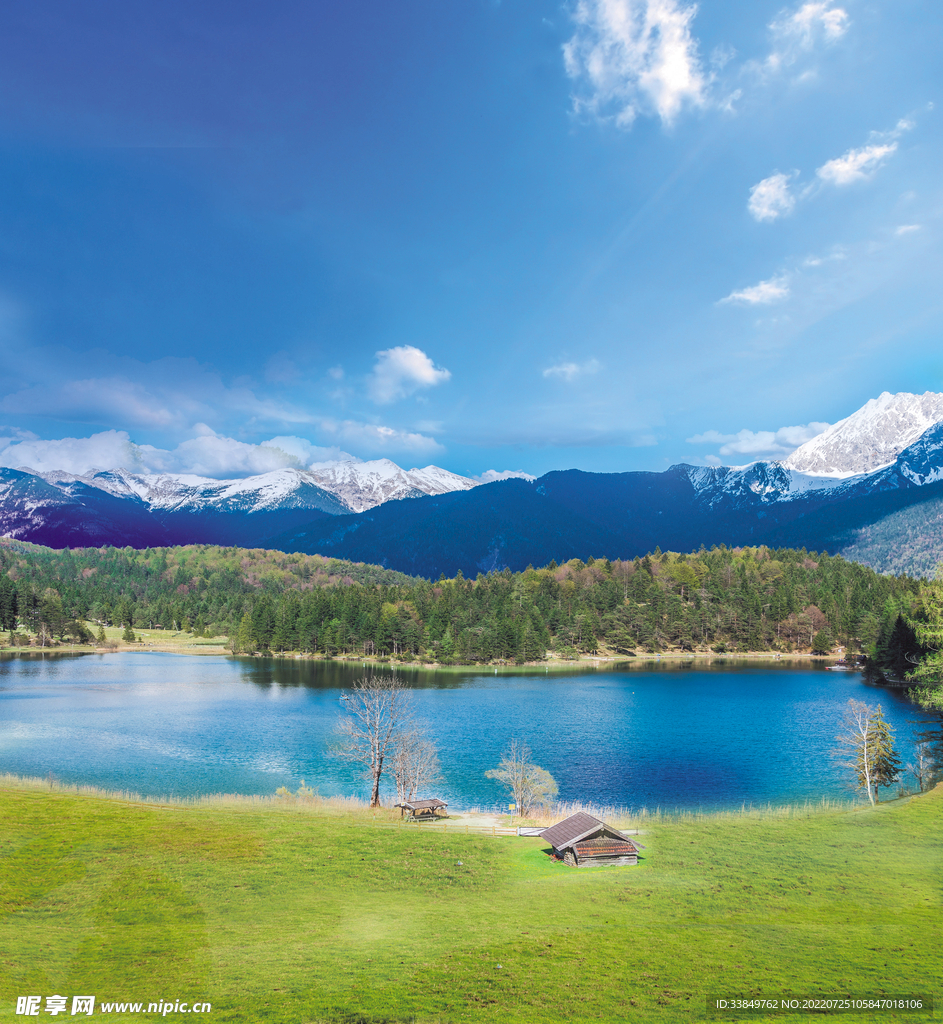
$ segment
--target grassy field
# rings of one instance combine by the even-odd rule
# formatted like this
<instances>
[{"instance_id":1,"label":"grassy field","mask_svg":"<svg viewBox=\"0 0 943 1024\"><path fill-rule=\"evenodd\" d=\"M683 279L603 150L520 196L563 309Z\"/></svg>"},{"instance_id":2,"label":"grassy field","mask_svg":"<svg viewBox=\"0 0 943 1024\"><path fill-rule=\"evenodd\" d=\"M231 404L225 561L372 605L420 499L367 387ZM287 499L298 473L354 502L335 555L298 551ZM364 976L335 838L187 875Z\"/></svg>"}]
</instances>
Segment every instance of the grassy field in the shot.
<instances>
[{"instance_id":1,"label":"grassy field","mask_svg":"<svg viewBox=\"0 0 943 1024\"><path fill-rule=\"evenodd\" d=\"M94 995L102 1001L207 1001L213 1022L518 1022L737 1019L737 1014L708 1015L705 996L924 993L943 1001L943 906L943 790L875 807L780 815L653 818L644 823L644 861L636 868L571 869L549 860L539 839L430 834L378 825L369 810L242 803L183 806L150 804L8 784L0 788L0 1018L14 1021L18 995ZM854 1013L844 1020L927 1019L913 1014ZM155 1014L110 1014L112 1020L154 1019ZM744 1020L789 1019L750 1013Z\"/></svg>"},{"instance_id":2,"label":"grassy field","mask_svg":"<svg viewBox=\"0 0 943 1024\"><path fill-rule=\"evenodd\" d=\"M160 651L190 655L207 654L229 654L228 637L222 636L209 638L182 631L155 629L135 629L136 643L127 643L122 639L124 628L116 626L103 627L105 643L75 644L60 642L54 647L39 648L35 634L20 632L32 640L34 646L9 646L7 634L0 633L0 653L30 654L77 653L110 653L118 651ZM98 633L99 623L86 622L85 624L94 634Z\"/></svg>"}]
</instances>

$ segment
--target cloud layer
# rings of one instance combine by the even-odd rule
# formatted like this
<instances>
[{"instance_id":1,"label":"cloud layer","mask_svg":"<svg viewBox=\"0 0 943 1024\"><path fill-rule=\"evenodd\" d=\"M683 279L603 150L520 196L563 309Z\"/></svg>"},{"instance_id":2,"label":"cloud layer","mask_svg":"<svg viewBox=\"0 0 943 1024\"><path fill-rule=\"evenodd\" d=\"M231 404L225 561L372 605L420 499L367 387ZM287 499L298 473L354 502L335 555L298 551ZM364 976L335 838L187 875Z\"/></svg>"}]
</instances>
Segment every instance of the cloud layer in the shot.
<instances>
[{"instance_id":1,"label":"cloud layer","mask_svg":"<svg viewBox=\"0 0 943 1024\"><path fill-rule=\"evenodd\" d=\"M828 423L812 422L805 425L789 426L773 431L753 431L745 429L733 434L726 434L712 430L687 438L687 443L700 444L720 445L719 456L742 455L758 458L768 457L778 459L786 457L803 444L819 434L829 427ZM708 461L720 462L719 459L708 457Z\"/></svg>"},{"instance_id":2,"label":"cloud layer","mask_svg":"<svg viewBox=\"0 0 943 1024\"><path fill-rule=\"evenodd\" d=\"M289 436L276 437L259 444L251 444L220 435L201 425L202 430L198 435L169 450L134 443L127 432L115 430L102 431L85 438L66 438L51 440L35 438L0 438L0 466L44 472L64 472L76 475L85 475L96 471L123 469L138 473L181 473L214 478L237 478L264 473L283 468L303 469L324 462L360 460L336 447L319 447L302 438Z\"/></svg>"},{"instance_id":3,"label":"cloud layer","mask_svg":"<svg viewBox=\"0 0 943 1024\"><path fill-rule=\"evenodd\" d=\"M522 471L514 471L508 470L502 471L488 470L478 476L473 478L484 484L502 480L513 479L524 479L530 481L537 479L537 477Z\"/></svg>"}]
</instances>

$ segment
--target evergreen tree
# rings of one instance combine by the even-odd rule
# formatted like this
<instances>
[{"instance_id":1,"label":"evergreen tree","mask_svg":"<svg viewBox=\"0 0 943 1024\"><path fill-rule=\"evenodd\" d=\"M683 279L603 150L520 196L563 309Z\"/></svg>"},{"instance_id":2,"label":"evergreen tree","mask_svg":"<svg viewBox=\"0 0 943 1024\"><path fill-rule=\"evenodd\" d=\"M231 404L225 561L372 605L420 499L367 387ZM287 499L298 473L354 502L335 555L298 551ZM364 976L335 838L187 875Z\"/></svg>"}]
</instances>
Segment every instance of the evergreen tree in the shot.
<instances>
[{"instance_id":1,"label":"evergreen tree","mask_svg":"<svg viewBox=\"0 0 943 1024\"><path fill-rule=\"evenodd\" d=\"M6 574L0 577L0 628L11 631L15 629L17 622L17 593L15 584Z\"/></svg>"},{"instance_id":2,"label":"evergreen tree","mask_svg":"<svg viewBox=\"0 0 943 1024\"><path fill-rule=\"evenodd\" d=\"M812 642L811 649L812 654L819 656L825 656L832 650L832 639L828 632L824 630L820 630L815 635Z\"/></svg>"},{"instance_id":3,"label":"evergreen tree","mask_svg":"<svg viewBox=\"0 0 943 1024\"><path fill-rule=\"evenodd\" d=\"M916 627L917 638L926 654L913 674L913 680L919 687L915 693L921 704L929 710L943 711L943 580L941 576L942 565L937 569L937 580L923 588L921 593L922 613Z\"/></svg>"},{"instance_id":4,"label":"evergreen tree","mask_svg":"<svg viewBox=\"0 0 943 1024\"><path fill-rule=\"evenodd\" d=\"M250 613L246 612L242 617L237 636L237 649L236 653L253 653L258 646Z\"/></svg>"},{"instance_id":5,"label":"evergreen tree","mask_svg":"<svg viewBox=\"0 0 943 1024\"><path fill-rule=\"evenodd\" d=\"M873 758L872 775L876 798L879 787L889 787L898 780L901 772L901 760L893 744L893 732L884 718L880 703L869 720L869 742Z\"/></svg>"},{"instance_id":6,"label":"evergreen tree","mask_svg":"<svg viewBox=\"0 0 943 1024\"><path fill-rule=\"evenodd\" d=\"M913 628L899 612L891 624L885 624L876 646L875 662L886 673L898 679L902 679L914 669L922 649Z\"/></svg>"}]
</instances>

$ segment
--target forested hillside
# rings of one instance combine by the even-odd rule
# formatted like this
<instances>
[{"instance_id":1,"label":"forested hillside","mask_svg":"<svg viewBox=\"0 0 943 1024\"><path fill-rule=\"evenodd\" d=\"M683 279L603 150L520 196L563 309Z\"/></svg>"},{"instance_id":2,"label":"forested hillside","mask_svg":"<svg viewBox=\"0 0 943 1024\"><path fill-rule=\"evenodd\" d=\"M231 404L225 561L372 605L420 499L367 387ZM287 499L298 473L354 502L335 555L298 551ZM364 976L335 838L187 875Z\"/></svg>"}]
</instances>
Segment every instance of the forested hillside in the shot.
<instances>
[{"instance_id":1,"label":"forested hillside","mask_svg":"<svg viewBox=\"0 0 943 1024\"><path fill-rule=\"evenodd\" d=\"M8 541L0 546L0 625L6 631L21 627L54 640L89 629L83 623L125 625L133 629L165 627L215 635L226 633L235 651L295 651L328 656L347 653L462 663L541 660L551 650L566 658L589 653L625 654L662 651L827 650L838 644L866 650L901 616L913 615L921 584L909 578L882 576L859 564L806 551L721 547L689 554L659 552L629 561L588 558L516 573L506 570L466 580L462 575L432 582L369 566L326 560L317 556L201 546L144 550L98 548L58 551Z\"/></svg>"},{"instance_id":2,"label":"forested hillside","mask_svg":"<svg viewBox=\"0 0 943 1024\"><path fill-rule=\"evenodd\" d=\"M54 636L70 635L67 630L86 621L96 623L228 634L240 621L246 608L273 605L289 590L301 593L327 588L356 586L399 585L411 582L411 578L395 571L341 560L255 549L201 545L136 550L131 548L93 548L56 550L22 542L0 539L0 629L11 630L17 620L34 632L43 623Z\"/></svg>"},{"instance_id":3,"label":"forested hillside","mask_svg":"<svg viewBox=\"0 0 943 1024\"><path fill-rule=\"evenodd\" d=\"M762 538L772 546L817 548L860 562L880 572L932 578L937 565L943 560L943 481L908 490L895 490L854 498L819 509L791 523L769 530Z\"/></svg>"},{"instance_id":4,"label":"forested hillside","mask_svg":"<svg viewBox=\"0 0 943 1024\"><path fill-rule=\"evenodd\" d=\"M932 578L937 566L943 559L943 497L935 496L925 501L912 504L884 518L860 527L855 533L853 542L842 550L843 556L870 565L879 571Z\"/></svg>"}]
</instances>

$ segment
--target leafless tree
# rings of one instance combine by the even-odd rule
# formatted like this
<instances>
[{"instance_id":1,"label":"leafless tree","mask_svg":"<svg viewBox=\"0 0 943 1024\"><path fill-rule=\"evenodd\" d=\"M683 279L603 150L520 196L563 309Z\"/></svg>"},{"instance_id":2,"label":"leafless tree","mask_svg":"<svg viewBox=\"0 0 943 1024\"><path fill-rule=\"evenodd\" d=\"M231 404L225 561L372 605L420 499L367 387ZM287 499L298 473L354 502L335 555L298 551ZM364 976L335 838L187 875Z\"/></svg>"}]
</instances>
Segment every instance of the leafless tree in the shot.
<instances>
[{"instance_id":1,"label":"leafless tree","mask_svg":"<svg viewBox=\"0 0 943 1024\"><path fill-rule=\"evenodd\" d=\"M412 801L423 790L442 780L436 745L416 726L412 726L396 735L390 763L396 783L398 802Z\"/></svg>"},{"instance_id":2,"label":"leafless tree","mask_svg":"<svg viewBox=\"0 0 943 1024\"><path fill-rule=\"evenodd\" d=\"M516 812L519 816L526 816L533 807L550 802L558 793L557 784L546 770L533 763L531 751L527 745L515 739L512 739L497 768L486 772L486 777L494 779L504 785L510 792L515 802Z\"/></svg>"},{"instance_id":3,"label":"leafless tree","mask_svg":"<svg viewBox=\"0 0 943 1024\"><path fill-rule=\"evenodd\" d=\"M371 807L380 806L380 783L387 760L393 753L398 735L409 730L412 724L412 695L408 687L396 677L364 677L354 684L352 691L341 698L346 714L337 725L334 753L342 759L362 766L371 784Z\"/></svg>"},{"instance_id":4,"label":"leafless tree","mask_svg":"<svg viewBox=\"0 0 943 1024\"><path fill-rule=\"evenodd\" d=\"M925 740L916 744L914 750L914 761L905 765L905 770L914 776L919 791L923 792L928 789L936 774L936 767L931 748L931 744Z\"/></svg>"}]
</instances>

